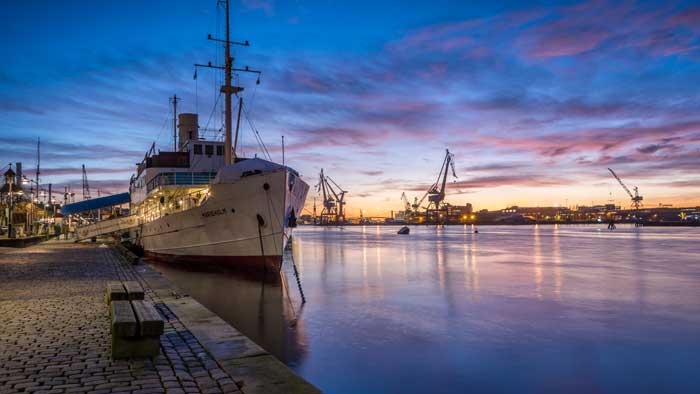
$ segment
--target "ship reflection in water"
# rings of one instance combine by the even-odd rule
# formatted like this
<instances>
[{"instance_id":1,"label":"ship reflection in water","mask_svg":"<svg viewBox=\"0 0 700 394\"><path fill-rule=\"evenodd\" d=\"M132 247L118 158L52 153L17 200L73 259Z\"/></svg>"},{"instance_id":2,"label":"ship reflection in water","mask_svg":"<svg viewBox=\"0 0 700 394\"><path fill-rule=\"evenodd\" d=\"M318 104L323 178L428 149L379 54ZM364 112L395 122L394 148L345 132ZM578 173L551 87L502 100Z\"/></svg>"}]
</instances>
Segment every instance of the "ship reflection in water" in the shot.
<instances>
[{"instance_id":1,"label":"ship reflection in water","mask_svg":"<svg viewBox=\"0 0 700 394\"><path fill-rule=\"evenodd\" d=\"M156 264L155 268L166 276L198 301L288 365L293 366L299 364L305 353L305 342L303 338L303 321L297 320L297 315L303 309L296 305L292 305L293 299L286 295L287 289L287 282L284 271L277 280L255 276L236 274L229 272L220 272L186 269L167 264Z\"/></svg>"},{"instance_id":2,"label":"ship reflection in water","mask_svg":"<svg viewBox=\"0 0 700 394\"><path fill-rule=\"evenodd\" d=\"M412 227L409 235L396 235L396 228L367 226L338 228L302 227L295 232L294 257L302 277L307 303L302 310L291 263L285 261L282 283L263 283L227 274L193 273L158 265L158 269L210 309L242 331L324 391L331 393L424 393L485 392L489 393L700 392L700 378L696 371L700 360L700 263L700 230L691 228L636 228L620 226L613 233L595 226L495 226L479 228L478 235L471 226Z\"/></svg>"}]
</instances>

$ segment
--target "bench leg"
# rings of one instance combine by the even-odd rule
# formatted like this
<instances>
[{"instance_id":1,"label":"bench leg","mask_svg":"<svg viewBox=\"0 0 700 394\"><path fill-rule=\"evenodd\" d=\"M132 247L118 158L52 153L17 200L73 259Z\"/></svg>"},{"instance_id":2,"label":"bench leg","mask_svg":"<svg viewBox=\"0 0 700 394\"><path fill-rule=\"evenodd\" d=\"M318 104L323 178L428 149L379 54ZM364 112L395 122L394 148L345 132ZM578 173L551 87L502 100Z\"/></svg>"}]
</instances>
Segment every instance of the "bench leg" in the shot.
<instances>
[{"instance_id":1,"label":"bench leg","mask_svg":"<svg viewBox=\"0 0 700 394\"><path fill-rule=\"evenodd\" d=\"M113 359L136 358L143 358L147 357L154 358L160 354L160 336L150 337L117 337L113 335L111 346L112 344L111 353Z\"/></svg>"}]
</instances>

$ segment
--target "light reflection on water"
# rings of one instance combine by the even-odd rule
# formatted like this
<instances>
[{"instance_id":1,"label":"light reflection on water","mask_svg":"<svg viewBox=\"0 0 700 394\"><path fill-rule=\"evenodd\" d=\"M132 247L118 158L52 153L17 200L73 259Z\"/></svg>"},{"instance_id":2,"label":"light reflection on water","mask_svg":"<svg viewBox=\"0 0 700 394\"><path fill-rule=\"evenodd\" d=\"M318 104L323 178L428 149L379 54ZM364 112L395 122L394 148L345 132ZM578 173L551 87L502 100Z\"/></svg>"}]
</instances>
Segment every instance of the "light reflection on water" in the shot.
<instances>
[{"instance_id":1,"label":"light reflection on water","mask_svg":"<svg viewBox=\"0 0 700 394\"><path fill-rule=\"evenodd\" d=\"M325 391L332 393L384 392L418 393L485 392L509 393L672 392L700 392L700 230L691 228L636 228L621 226L614 233L594 226L482 226L476 235L473 226L412 227L410 236L396 235L397 227L299 228L294 237L294 258L300 271L308 303L302 308L291 264L284 263L285 283L266 284L232 275L186 272L167 267L157 267L189 293Z\"/></svg>"}]
</instances>

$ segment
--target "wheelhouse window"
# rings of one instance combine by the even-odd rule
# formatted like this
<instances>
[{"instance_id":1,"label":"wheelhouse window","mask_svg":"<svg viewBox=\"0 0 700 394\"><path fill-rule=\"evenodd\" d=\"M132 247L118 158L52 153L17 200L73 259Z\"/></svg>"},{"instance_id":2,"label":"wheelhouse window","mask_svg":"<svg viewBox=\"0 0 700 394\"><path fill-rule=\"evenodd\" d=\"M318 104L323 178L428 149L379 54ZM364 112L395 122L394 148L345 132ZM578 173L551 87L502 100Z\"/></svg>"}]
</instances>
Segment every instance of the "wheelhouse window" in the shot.
<instances>
[{"instance_id":1,"label":"wheelhouse window","mask_svg":"<svg viewBox=\"0 0 700 394\"><path fill-rule=\"evenodd\" d=\"M216 148L216 155L218 156L222 156L223 154L223 146L221 145L217 145Z\"/></svg>"},{"instance_id":2,"label":"wheelhouse window","mask_svg":"<svg viewBox=\"0 0 700 394\"><path fill-rule=\"evenodd\" d=\"M214 146L212 145L205 145L205 154L208 156L212 156L214 153Z\"/></svg>"},{"instance_id":3,"label":"wheelhouse window","mask_svg":"<svg viewBox=\"0 0 700 394\"><path fill-rule=\"evenodd\" d=\"M201 155L202 153L202 145L200 144L195 144L194 147L194 154L197 155Z\"/></svg>"}]
</instances>

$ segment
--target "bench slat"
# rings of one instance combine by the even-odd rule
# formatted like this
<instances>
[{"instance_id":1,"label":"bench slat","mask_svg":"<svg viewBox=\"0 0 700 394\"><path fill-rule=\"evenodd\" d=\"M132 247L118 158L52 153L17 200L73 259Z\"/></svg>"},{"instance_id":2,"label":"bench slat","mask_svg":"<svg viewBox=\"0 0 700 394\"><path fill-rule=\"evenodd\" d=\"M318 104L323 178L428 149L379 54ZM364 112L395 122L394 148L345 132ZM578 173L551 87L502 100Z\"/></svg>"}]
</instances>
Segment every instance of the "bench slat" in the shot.
<instances>
[{"instance_id":1,"label":"bench slat","mask_svg":"<svg viewBox=\"0 0 700 394\"><path fill-rule=\"evenodd\" d=\"M112 301L111 306L111 321L112 335L120 337L134 337L137 333L137 321L130 303L129 301Z\"/></svg>"},{"instance_id":2,"label":"bench slat","mask_svg":"<svg viewBox=\"0 0 700 394\"><path fill-rule=\"evenodd\" d=\"M160 336L164 330L164 322L160 315L154 306L149 302L136 300L131 302L139 324L139 334L144 337L149 336Z\"/></svg>"},{"instance_id":3,"label":"bench slat","mask_svg":"<svg viewBox=\"0 0 700 394\"><path fill-rule=\"evenodd\" d=\"M138 282L134 281L127 281L123 283L128 295L128 300L144 300L144 291Z\"/></svg>"},{"instance_id":4,"label":"bench slat","mask_svg":"<svg viewBox=\"0 0 700 394\"><path fill-rule=\"evenodd\" d=\"M112 301L124 300L128 300L128 295L126 290L121 282L115 281L117 282L107 282L106 299L107 303L110 303Z\"/></svg>"}]
</instances>

